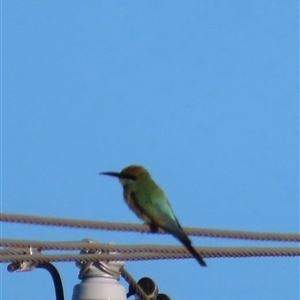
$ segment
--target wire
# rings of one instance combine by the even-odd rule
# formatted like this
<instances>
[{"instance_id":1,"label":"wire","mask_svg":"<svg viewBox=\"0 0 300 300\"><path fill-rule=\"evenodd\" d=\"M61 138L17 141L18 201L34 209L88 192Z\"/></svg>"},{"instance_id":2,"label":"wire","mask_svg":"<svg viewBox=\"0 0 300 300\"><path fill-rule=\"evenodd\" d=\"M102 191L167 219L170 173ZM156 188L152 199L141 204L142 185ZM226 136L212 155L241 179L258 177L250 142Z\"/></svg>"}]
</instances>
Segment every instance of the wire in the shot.
<instances>
[{"instance_id":1,"label":"wire","mask_svg":"<svg viewBox=\"0 0 300 300\"><path fill-rule=\"evenodd\" d=\"M40 250L76 250L97 251L101 251L105 253L109 252L113 255L117 254L129 254L136 253L137 257L141 253L168 254L185 254L189 253L184 246L157 245L150 244L144 245L120 245L82 242L58 242L23 240L2 239L0 242L0 246L5 247L14 247L12 248L5 248L1 250L2 257L4 255L26 254L24 248L35 248ZM219 250L228 251L231 249L244 249L255 249L255 251L270 251L278 249L288 249L287 251L296 249L300 250L299 248L295 248L289 247L285 248L281 247L276 248L272 247L207 247L201 247L195 247L202 255L209 257L212 252L214 256Z\"/></svg>"},{"instance_id":2,"label":"wire","mask_svg":"<svg viewBox=\"0 0 300 300\"><path fill-rule=\"evenodd\" d=\"M18 255L2 255L0 258L0 262L16 262L23 261L37 263L44 263L52 261L58 261L62 262L73 261L81 262L100 261L138 261L145 260L168 259L176 259L191 258L190 253L185 250L181 252L167 253L136 253L114 254L60 254L46 255L42 254L22 255L16 254ZM291 257L296 256L300 256L300 249L295 247L279 247L275 248L265 247L203 247L200 254L207 258L232 257L263 257L286 256Z\"/></svg>"},{"instance_id":3,"label":"wire","mask_svg":"<svg viewBox=\"0 0 300 300\"><path fill-rule=\"evenodd\" d=\"M9 255L22 254L26 254L26 249L22 248L6 248L4 249L0 249L0 257L4 255ZM0 243L1 245L1 241L0 239Z\"/></svg>"},{"instance_id":4,"label":"wire","mask_svg":"<svg viewBox=\"0 0 300 300\"><path fill-rule=\"evenodd\" d=\"M107 251L123 253L135 253L146 252L165 253L184 252L185 248L182 246L156 245L152 244L138 245L118 245L112 244L92 243L82 242L84 241L76 242L64 242L42 241L25 240L5 239L0 239L0 246L5 247L12 247L20 249L28 248L32 247L41 250L77 250L100 251L107 252ZM9 252L14 250L5 249L5 251ZM203 248L198 247L199 250Z\"/></svg>"},{"instance_id":5,"label":"wire","mask_svg":"<svg viewBox=\"0 0 300 300\"><path fill-rule=\"evenodd\" d=\"M40 225L80 228L91 229L96 229L116 231L129 231L133 232L150 233L150 230L148 226L144 225L129 223L106 222L100 221L94 221L73 219L55 218L27 215L23 215L4 213L0 213L0 221L7 222L22 223ZM196 236L220 238L242 239L253 240L273 241L292 242L300 242L300 234L292 233L282 233L260 232L262 233L244 231L230 230L207 229L203 228L192 228L183 228L188 235ZM166 232L159 230L158 233L165 234Z\"/></svg>"},{"instance_id":6,"label":"wire","mask_svg":"<svg viewBox=\"0 0 300 300\"><path fill-rule=\"evenodd\" d=\"M36 266L36 268L39 268L47 270L50 274L52 278L54 285L55 290L56 300L64 300L63 286L62 283L60 275L56 268L50 263L46 262L47 263L41 263Z\"/></svg>"},{"instance_id":7,"label":"wire","mask_svg":"<svg viewBox=\"0 0 300 300\"><path fill-rule=\"evenodd\" d=\"M124 279L126 280L129 285L129 289L131 290L131 289L139 296L141 300L150 300L149 298L142 289L137 283L135 280L127 270L123 267L121 270L121 274ZM127 296L127 297L128 298L130 295Z\"/></svg>"}]
</instances>

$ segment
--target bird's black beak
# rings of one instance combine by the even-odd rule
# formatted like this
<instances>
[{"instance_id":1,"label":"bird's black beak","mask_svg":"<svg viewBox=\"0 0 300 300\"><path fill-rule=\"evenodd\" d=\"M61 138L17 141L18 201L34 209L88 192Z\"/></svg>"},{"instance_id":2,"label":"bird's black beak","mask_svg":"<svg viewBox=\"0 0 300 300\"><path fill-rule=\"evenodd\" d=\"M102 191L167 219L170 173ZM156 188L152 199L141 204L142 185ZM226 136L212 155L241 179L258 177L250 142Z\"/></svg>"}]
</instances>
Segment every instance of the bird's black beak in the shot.
<instances>
[{"instance_id":1,"label":"bird's black beak","mask_svg":"<svg viewBox=\"0 0 300 300\"><path fill-rule=\"evenodd\" d=\"M121 174L117 172L102 172L98 174L101 175L106 175L115 177L120 178L121 176Z\"/></svg>"},{"instance_id":2,"label":"bird's black beak","mask_svg":"<svg viewBox=\"0 0 300 300\"><path fill-rule=\"evenodd\" d=\"M115 172L102 172L98 174L101 175L106 175L116 177L120 179L124 179L135 180L137 179L136 176L130 174L126 174Z\"/></svg>"}]
</instances>

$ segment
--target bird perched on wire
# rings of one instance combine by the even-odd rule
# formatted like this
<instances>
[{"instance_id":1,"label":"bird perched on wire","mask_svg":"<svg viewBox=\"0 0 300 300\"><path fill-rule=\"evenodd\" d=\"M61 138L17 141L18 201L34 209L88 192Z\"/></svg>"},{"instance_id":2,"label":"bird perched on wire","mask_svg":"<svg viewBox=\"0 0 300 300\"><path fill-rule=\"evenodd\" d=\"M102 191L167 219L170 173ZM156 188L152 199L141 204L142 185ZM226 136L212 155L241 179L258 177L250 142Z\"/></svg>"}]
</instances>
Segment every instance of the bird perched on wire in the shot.
<instances>
[{"instance_id":1,"label":"bird perched on wire","mask_svg":"<svg viewBox=\"0 0 300 300\"><path fill-rule=\"evenodd\" d=\"M156 232L160 228L170 233L182 243L186 248L195 258L201 266L206 266L205 262L198 252L194 248L190 240L183 230L175 215L168 199L164 192L156 183L152 178L149 172L144 167L135 165L132 165L125 168L120 172L102 172L101 174L116 177L119 179L123 187L123 192L124 198L129 207L135 212L138 217L145 221L145 223L149 225L152 232Z\"/></svg>"}]
</instances>

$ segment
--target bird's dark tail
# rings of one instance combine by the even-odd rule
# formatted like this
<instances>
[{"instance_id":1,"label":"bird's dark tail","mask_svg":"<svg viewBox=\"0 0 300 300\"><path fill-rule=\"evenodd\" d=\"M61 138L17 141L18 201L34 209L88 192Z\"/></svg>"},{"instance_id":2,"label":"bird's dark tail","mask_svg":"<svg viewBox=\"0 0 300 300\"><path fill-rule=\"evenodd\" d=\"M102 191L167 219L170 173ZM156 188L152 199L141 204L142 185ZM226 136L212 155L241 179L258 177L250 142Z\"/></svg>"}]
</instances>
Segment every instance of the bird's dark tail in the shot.
<instances>
[{"instance_id":1,"label":"bird's dark tail","mask_svg":"<svg viewBox=\"0 0 300 300\"><path fill-rule=\"evenodd\" d=\"M185 234L184 236L178 237L177 237L183 244L186 248L193 256L198 262L201 266L205 267L207 266L204 260L200 255L195 249L192 245L191 241Z\"/></svg>"},{"instance_id":2,"label":"bird's dark tail","mask_svg":"<svg viewBox=\"0 0 300 300\"><path fill-rule=\"evenodd\" d=\"M200 265L204 267L207 266L204 260L201 256L195 249L192 245L192 242L183 230L177 219L175 219L175 223L173 219L170 219L168 223L164 224L164 226L160 225L163 229L169 232L181 242L195 259L197 260ZM153 225L156 226L157 228L157 225Z\"/></svg>"}]
</instances>

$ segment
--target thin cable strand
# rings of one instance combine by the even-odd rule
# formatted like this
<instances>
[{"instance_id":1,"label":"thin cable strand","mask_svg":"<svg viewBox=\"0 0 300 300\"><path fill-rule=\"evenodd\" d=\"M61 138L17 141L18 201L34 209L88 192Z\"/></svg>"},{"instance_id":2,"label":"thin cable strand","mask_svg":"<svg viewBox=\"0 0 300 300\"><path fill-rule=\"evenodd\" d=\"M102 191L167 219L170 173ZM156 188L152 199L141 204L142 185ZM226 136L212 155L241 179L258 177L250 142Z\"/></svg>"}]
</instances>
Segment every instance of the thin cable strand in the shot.
<instances>
[{"instance_id":1,"label":"thin cable strand","mask_svg":"<svg viewBox=\"0 0 300 300\"><path fill-rule=\"evenodd\" d=\"M123 267L121 270L121 274L122 276L133 289L140 298L142 300L150 300L143 290L142 289L137 283L135 280L127 270Z\"/></svg>"},{"instance_id":2,"label":"thin cable strand","mask_svg":"<svg viewBox=\"0 0 300 300\"><path fill-rule=\"evenodd\" d=\"M123 253L135 253L146 252L165 253L184 252L185 248L182 246L156 245L155 244L133 245L118 245L112 244L90 243L85 242L81 241L77 242L76 241L68 242L62 241L64 242L42 241L24 240L6 239L2 239L0 242L0 246L5 247L14 247L19 249L22 248L28 249L31 247L41 250L79 250L98 251L102 251L107 252L107 251ZM202 249L200 246L198 249Z\"/></svg>"},{"instance_id":3,"label":"thin cable strand","mask_svg":"<svg viewBox=\"0 0 300 300\"><path fill-rule=\"evenodd\" d=\"M3 248L5 249L0 249L0 258L3 255L13 255L22 254L26 254L26 249L22 248Z\"/></svg>"},{"instance_id":4,"label":"thin cable strand","mask_svg":"<svg viewBox=\"0 0 300 300\"><path fill-rule=\"evenodd\" d=\"M40 225L54 226L78 228L93 229L98 229L116 231L129 231L134 232L149 233L150 231L148 226L144 225L129 223L106 222L98 221L79 220L75 219L53 218L36 216L1 213L0 216L0 221L7 222L22 223ZM282 233L260 232L262 233L233 230L223 230L199 228L194 228L188 227L183 229L188 235L197 236L219 238L244 239L251 240L276 241L289 242L300 242L300 234L292 233ZM165 232L159 229L158 233L165 234Z\"/></svg>"},{"instance_id":5,"label":"thin cable strand","mask_svg":"<svg viewBox=\"0 0 300 300\"><path fill-rule=\"evenodd\" d=\"M67 262L68 261L86 262L95 261L136 261L145 260L168 259L175 259L192 258L190 254L186 250L181 253L176 252L174 253L136 253L114 254L65 254L43 255L45 254L21 255L18 254L14 255L2 255L0 258L0 262L15 262L26 261L36 263L43 263L53 261ZM295 247L279 247L275 248L265 247L234 247L206 247L201 249L201 255L207 258L234 257L263 257L286 256L291 257L296 256L300 256L300 249Z\"/></svg>"},{"instance_id":6,"label":"thin cable strand","mask_svg":"<svg viewBox=\"0 0 300 300\"><path fill-rule=\"evenodd\" d=\"M11 247L9 248L5 248L1 251L6 251L10 254L15 254L14 251L18 254L20 254L21 248L26 249L33 248L41 250L83 250L96 252L97 251L101 251L105 253L109 252L119 254L142 253L173 254L185 254L189 253L184 246L158 245L153 244L135 245L122 245L94 243L89 243L81 241L79 242L74 241L68 242L57 242L25 240L2 239L0 242L0 246L5 247ZM251 249L267 251L275 249L300 249L289 247L285 248L281 247L276 248L274 247L203 247L195 246L195 249L202 255L213 253L220 250L223 251L227 251L231 249L244 249ZM24 249L22 253L26 254Z\"/></svg>"}]
</instances>

